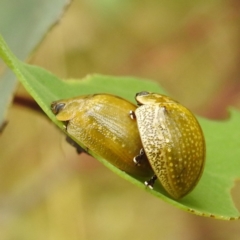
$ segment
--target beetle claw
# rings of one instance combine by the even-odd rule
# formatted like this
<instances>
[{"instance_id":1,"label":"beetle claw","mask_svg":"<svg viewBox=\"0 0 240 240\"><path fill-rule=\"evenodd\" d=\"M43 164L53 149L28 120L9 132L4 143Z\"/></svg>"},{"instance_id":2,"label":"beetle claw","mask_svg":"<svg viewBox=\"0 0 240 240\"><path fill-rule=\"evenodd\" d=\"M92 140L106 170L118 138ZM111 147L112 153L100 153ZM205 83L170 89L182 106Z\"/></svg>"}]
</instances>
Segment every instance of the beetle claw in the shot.
<instances>
[{"instance_id":1,"label":"beetle claw","mask_svg":"<svg viewBox=\"0 0 240 240\"><path fill-rule=\"evenodd\" d=\"M144 182L145 186L150 187L148 188L153 189L153 186L157 178L157 176L155 175L153 176L149 179L149 180Z\"/></svg>"},{"instance_id":2,"label":"beetle claw","mask_svg":"<svg viewBox=\"0 0 240 240\"><path fill-rule=\"evenodd\" d=\"M133 162L138 166L142 166L140 165L145 161L146 157L145 159L145 153L143 148L141 148L140 151L139 155L138 155L133 158Z\"/></svg>"},{"instance_id":3,"label":"beetle claw","mask_svg":"<svg viewBox=\"0 0 240 240\"><path fill-rule=\"evenodd\" d=\"M135 112L131 110L129 113L130 118L134 120L136 119L136 117Z\"/></svg>"}]
</instances>

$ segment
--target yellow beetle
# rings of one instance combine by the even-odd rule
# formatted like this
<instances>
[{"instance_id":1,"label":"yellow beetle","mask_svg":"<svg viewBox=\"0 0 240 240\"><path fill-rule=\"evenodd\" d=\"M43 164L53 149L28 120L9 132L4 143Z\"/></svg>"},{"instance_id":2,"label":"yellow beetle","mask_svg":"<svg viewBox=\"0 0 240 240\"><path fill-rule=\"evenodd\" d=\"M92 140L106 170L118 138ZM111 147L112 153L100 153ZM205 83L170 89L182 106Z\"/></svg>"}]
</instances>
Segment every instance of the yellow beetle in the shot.
<instances>
[{"instance_id":1,"label":"yellow beetle","mask_svg":"<svg viewBox=\"0 0 240 240\"><path fill-rule=\"evenodd\" d=\"M204 136L201 128L197 120L189 110L172 99L166 96L154 93L145 92L141 92L135 95L139 107L131 113L132 118L136 118L140 135L145 153L156 175L150 181L146 182L146 185L152 186L157 177L164 188L173 198L178 199L186 195L195 187L201 176L204 168L206 151Z\"/></svg>"},{"instance_id":2,"label":"yellow beetle","mask_svg":"<svg viewBox=\"0 0 240 240\"><path fill-rule=\"evenodd\" d=\"M58 120L66 122L66 129L69 135L73 137L87 148L108 161L120 169L128 173L144 177L152 176L153 172L147 160L143 161L142 165L138 166L133 162L133 158L137 155L142 147L142 145L136 122L131 120L129 116L129 112L136 109L136 105L133 104L122 98L109 94L94 94L92 95L82 96L70 99L57 101L52 103L51 108L53 112Z\"/></svg>"}]
</instances>

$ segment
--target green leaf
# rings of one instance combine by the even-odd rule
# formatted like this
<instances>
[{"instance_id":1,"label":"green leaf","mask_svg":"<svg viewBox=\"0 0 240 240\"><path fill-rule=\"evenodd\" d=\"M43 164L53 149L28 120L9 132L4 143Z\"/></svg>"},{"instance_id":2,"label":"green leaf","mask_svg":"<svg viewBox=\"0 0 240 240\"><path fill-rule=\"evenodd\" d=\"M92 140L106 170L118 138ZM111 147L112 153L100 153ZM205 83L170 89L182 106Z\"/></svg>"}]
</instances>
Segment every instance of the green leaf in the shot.
<instances>
[{"instance_id":1,"label":"green leaf","mask_svg":"<svg viewBox=\"0 0 240 240\"><path fill-rule=\"evenodd\" d=\"M48 30L61 16L65 8L69 3L69 0L17 0L1 0L0 15L0 31L3 36L15 54L19 59L24 60L42 39ZM0 82L0 126L3 124L8 106L11 102L17 82L15 76L8 70L3 72ZM1 61L0 63L0 69L1 67Z\"/></svg>"},{"instance_id":2,"label":"green leaf","mask_svg":"<svg viewBox=\"0 0 240 240\"><path fill-rule=\"evenodd\" d=\"M133 177L121 171L113 166L105 160L91 152L92 155L113 171L122 177L169 203L181 209L198 215L216 218L226 220L238 219L240 215L239 211L235 207L231 197L230 191L234 184L234 180L240 177L240 133L239 129L240 115L239 111L231 110L231 119L224 121L211 121L206 119L198 118L203 129L206 138L207 152L207 156L205 169L202 178L197 186L189 195L178 201L172 199L166 196L162 190L158 187L153 190L146 188L141 180ZM18 60L10 51L2 39L0 39L0 55L5 62L12 70L28 91L34 98L50 119L64 131L63 123L56 121L55 115L51 112L50 107L51 102L59 99L99 92L116 94L132 101L135 93L144 90L159 92L161 93L165 91L156 83L135 78L129 77L117 77L97 75L90 75L82 80L74 80L62 81L50 73L38 67L26 64Z\"/></svg>"}]
</instances>

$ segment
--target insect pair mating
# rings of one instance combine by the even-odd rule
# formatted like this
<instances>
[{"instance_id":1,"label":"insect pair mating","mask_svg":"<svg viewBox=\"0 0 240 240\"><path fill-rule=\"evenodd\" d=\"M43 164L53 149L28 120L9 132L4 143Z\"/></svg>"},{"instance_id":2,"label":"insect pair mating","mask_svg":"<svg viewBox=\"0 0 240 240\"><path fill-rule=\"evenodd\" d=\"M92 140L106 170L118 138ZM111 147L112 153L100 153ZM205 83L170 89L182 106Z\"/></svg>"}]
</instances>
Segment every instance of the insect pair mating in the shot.
<instances>
[{"instance_id":1,"label":"insect pair mating","mask_svg":"<svg viewBox=\"0 0 240 240\"><path fill-rule=\"evenodd\" d=\"M120 97L108 94L96 94L78 97L70 99L53 102L51 106L53 112L58 120L66 122L66 127L68 134L81 143L88 149L105 159L120 169L130 174L141 176L148 178L147 185L152 186L155 180L158 179L165 190L173 198L178 199L186 195L195 187L201 176L203 171L205 160L205 142L202 130L197 120L189 110L174 100L166 96L154 93L145 92L141 92L136 95L137 106ZM154 173L154 177L150 178Z\"/></svg>"}]
</instances>

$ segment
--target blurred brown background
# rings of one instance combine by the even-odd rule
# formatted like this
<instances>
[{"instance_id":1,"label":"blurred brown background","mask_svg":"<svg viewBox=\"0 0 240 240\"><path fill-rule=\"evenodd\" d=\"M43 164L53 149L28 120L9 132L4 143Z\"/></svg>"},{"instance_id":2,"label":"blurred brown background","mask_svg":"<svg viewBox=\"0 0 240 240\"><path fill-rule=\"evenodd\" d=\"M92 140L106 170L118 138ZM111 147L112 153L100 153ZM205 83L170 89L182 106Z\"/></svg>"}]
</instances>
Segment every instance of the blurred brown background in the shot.
<instances>
[{"instance_id":1,"label":"blurred brown background","mask_svg":"<svg viewBox=\"0 0 240 240\"><path fill-rule=\"evenodd\" d=\"M131 75L158 81L173 96L198 114L212 118L227 118L226 106L232 105L240 109L240 72L239 68L240 58L240 2L236 0L212 1L172 1L100 0L75 0L66 12L60 22L50 32L31 57L29 62L45 68L62 78L81 78L90 73L98 73L110 75ZM84 155L78 156L73 148L66 143L63 136L47 118L18 106L13 106L8 113L9 124L1 136L0 171L0 239L13 240L63 240L140 239L165 239L174 240L223 239L234 240L240 238L240 221L227 222L198 217L182 211L148 194L115 175L95 160ZM19 86L19 93L24 93L23 89ZM235 194L239 198L239 191L235 190Z\"/></svg>"}]
</instances>

